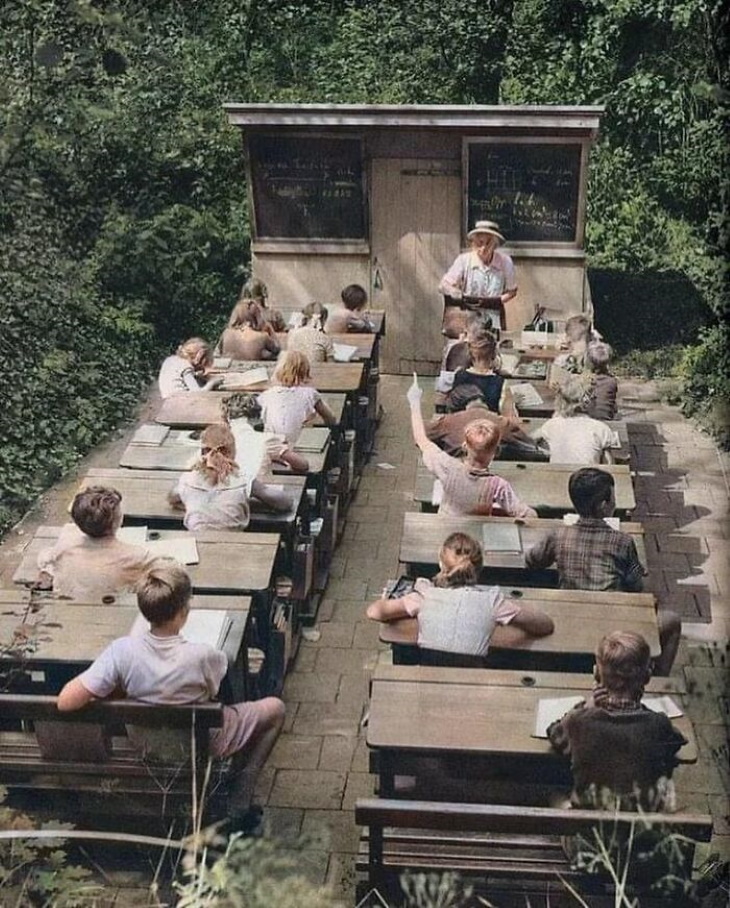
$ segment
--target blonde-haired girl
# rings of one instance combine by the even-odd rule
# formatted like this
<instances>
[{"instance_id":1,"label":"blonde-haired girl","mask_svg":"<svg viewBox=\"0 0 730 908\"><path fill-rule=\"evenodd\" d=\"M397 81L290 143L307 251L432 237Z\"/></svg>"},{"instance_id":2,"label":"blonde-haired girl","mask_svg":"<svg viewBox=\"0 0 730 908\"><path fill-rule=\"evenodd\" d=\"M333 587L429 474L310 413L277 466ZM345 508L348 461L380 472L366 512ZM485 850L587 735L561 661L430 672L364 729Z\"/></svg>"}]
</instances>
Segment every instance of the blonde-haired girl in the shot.
<instances>
[{"instance_id":1,"label":"blonde-haired girl","mask_svg":"<svg viewBox=\"0 0 730 908\"><path fill-rule=\"evenodd\" d=\"M258 397L262 412L265 431L284 436L290 448L294 447L305 423L318 413L328 425L335 425L337 420L334 414L322 399L318 391L309 384L311 375L309 361L305 354L297 351L286 351L281 354L272 377L272 386Z\"/></svg>"},{"instance_id":2,"label":"blonde-haired girl","mask_svg":"<svg viewBox=\"0 0 730 908\"><path fill-rule=\"evenodd\" d=\"M546 636L554 631L553 619L541 611L518 604L515 599L505 599L498 587L476 587L483 564L482 548L478 541L465 533L452 533L444 542L439 553L439 572L432 581L422 578L416 580L413 591L398 599L379 599L367 608L367 618L379 621L391 621L409 617L418 617L418 645L429 649L481 656L486 655L492 634L497 625L510 625L531 636Z\"/></svg>"},{"instance_id":3,"label":"blonde-haired girl","mask_svg":"<svg viewBox=\"0 0 730 908\"><path fill-rule=\"evenodd\" d=\"M243 529L248 525L250 517L249 497L257 498L264 505L276 511L288 511L292 506L292 500L282 492L277 492L255 478L251 479L241 475L236 460L236 447L233 435L227 426L221 424L207 427L203 433L201 441L201 457L192 470L181 475L174 489L170 492L169 499L172 506L185 509L184 525L188 530L211 529Z\"/></svg>"},{"instance_id":4,"label":"blonde-haired girl","mask_svg":"<svg viewBox=\"0 0 730 908\"><path fill-rule=\"evenodd\" d=\"M532 435L533 439L546 441L550 449L550 462L586 466L603 462L612 463L611 449L615 444L614 432L605 423L591 417L585 412L590 396L591 387L590 376L566 374L556 389L555 404L555 414L541 425Z\"/></svg>"},{"instance_id":5,"label":"blonde-haired girl","mask_svg":"<svg viewBox=\"0 0 730 908\"><path fill-rule=\"evenodd\" d=\"M478 420L470 424L465 431L464 442L465 457L461 459L454 458L436 446L427 436L421 411L422 393L414 373L414 382L406 395L411 409L411 421L414 440L422 452L425 466L442 483L443 493L439 513L455 516L462 515L490 515L497 512L504 515L519 517L536 517L536 512L520 500L509 482L501 477L493 475L489 469L500 440L500 430L494 423L487 420Z\"/></svg>"},{"instance_id":6,"label":"blonde-haired girl","mask_svg":"<svg viewBox=\"0 0 730 908\"><path fill-rule=\"evenodd\" d=\"M328 315L328 309L319 302L312 302L302 309L300 325L289 332L287 346L288 351L297 351L305 354L311 362L323 362L334 359L334 348L332 338L327 335L324 330Z\"/></svg>"},{"instance_id":7,"label":"blonde-haired girl","mask_svg":"<svg viewBox=\"0 0 730 908\"><path fill-rule=\"evenodd\" d=\"M241 299L232 310L228 325L221 337L220 347L222 355L238 360L263 360L275 358L279 352L280 346L271 327L266 321L259 305L253 299Z\"/></svg>"},{"instance_id":8,"label":"blonde-haired girl","mask_svg":"<svg viewBox=\"0 0 730 908\"><path fill-rule=\"evenodd\" d=\"M189 339L180 345L175 353L164 360L159 373L158 381L161 397L165 399L182 392L210 391L222 384L222 379L219 375L208 379L207 383L201 386L199 380L209 377L213 364L213 353L209 344L201 338L195 337Z\"/></svg>"}]
</instances>

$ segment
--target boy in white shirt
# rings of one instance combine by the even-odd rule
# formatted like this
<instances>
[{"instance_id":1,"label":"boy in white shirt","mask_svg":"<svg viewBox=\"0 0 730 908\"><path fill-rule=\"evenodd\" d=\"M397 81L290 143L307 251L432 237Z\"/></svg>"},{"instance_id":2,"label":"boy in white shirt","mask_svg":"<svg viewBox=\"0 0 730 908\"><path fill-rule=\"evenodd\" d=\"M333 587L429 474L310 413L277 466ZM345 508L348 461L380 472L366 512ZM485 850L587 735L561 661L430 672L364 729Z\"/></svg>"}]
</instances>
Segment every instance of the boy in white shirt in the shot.
<instances>
[{"instance_id":1,"label":"boy in white shirt","mask_svg":"<svg viewBox=\"0 0 730 908\"><path fill-rule=\"evenodd\" d=\"M225 654L208 645L189 642L180 634L189 612L192 591L190 579L184 568L171 559L158 559L138 584L137 594L139 609L150 624L150 630L139 636L128 636L113 641L88 669L66 684L58 696L58 709L63 712L81 709L95 699L103 699L121 689L127 697L147 703L164 704L188 704L207 701L215 697L228 668ZM260 808L251 807L256 778L279 735L284 721L284 703L277 698L267 698L223 707L223 727L211 730L210 747L212 755L219 758L232 757L235 773L229 797L229 822L232 829L249 830L261 816Z\"/></svg>"}]
</instances>

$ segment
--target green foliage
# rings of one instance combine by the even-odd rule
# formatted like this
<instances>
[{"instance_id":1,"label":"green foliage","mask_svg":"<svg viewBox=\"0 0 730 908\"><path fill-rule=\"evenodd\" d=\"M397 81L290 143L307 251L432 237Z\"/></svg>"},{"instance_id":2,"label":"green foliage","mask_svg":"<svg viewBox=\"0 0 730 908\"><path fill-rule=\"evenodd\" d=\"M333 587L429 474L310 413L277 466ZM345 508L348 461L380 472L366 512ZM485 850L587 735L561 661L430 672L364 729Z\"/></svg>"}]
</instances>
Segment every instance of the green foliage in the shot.
<instances>
[{"instance_id":1,"label":"green foliage","mask_svg":"<svg viewBox=\"0 0 730 908\"><path fill-rule=\"evenodd\" d=\"M697 416L718 438L726 448L730 448L730 328L726 322L707 329L701 333L699 344L686 350L681 362L680 371L684 384L683 409L688 415Z\"/></svg>"},{"instance_id":2,"label":"green foliage","mask_svg":"<svg viewBox=\"0 0 730 908\"><path fill-rule=\"evenodd\" d=\"M0 841L0 903L18 908L31 908L41 905L57 908L79 908L97 906L100 887L90 881L90 872L85 868L67 863L67 857L63 848L62 825L55 821L46 828L59 829L61 837L42 841L20 838ZM29 830L36 827L28 817L4 804L8 792L0 786L0 830Z\"/></svg>"},{"instance_id":3,"label":"green foliage","mask_svg":"<svg viewBox=\"0 0 730 908\"><path fill-rule=\"evenodd\" d=\"M598 323L610 339L650 345L682 324L681 342L693 344L710 308L720 320L728 314L727 113L727 9L717 0L510 0L422 0L417 4L394 4L385 0L211 0L182 3L172 0L6 0L0 7L0 313L3 354L14 366L2 418L4 443L0 461L0 533L39 491L130 412L136 396L163 354L192 333L215 337L249 268L247 204L238 132L228 127L222 105L226 100L398 103L479 103L604 104L607 110L590 167L586 245L593 268L656 284L658 301L639 331L627 331L621 307L633 318L636 289L614 280L607 306L597 293ZM710 330L688 366L688 410L698 411L723 388L708 377L721 360ZM664 331L648 332L657 313L682 313L682 318L664 318Z\"/></svg>"},{"instance_id":4,"label":"green foliage","mask_svg":"<svg viewBox=\"0 0 730 908\"><path fill-rule=\"evenodd\" d=\"M223 854L215 856L205 852L197 858L186 857L186 882L176 886L178 894L177 908L299 908L344 908L343 903L335 898L330 888L313 884L299 870L304 854L301 850L307 843L285 849L272 840L246 838L232 836Z\"/></svg>"}]
</instances>

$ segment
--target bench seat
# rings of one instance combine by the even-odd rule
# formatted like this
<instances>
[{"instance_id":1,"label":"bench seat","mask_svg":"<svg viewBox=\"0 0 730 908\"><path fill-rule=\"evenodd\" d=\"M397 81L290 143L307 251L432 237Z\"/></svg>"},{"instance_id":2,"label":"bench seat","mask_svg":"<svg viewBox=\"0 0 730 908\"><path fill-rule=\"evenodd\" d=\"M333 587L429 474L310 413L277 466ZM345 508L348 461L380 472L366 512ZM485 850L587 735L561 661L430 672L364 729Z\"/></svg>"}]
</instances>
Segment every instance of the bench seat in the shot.
<instances>
[{"instance_id":1,"label":"bench seat","mask_svg":"<svg viewBox=\"0 0 730 908\"><path fill-rule=\"evenodd\" d=\"M18 729L0 731L0 783L20 797L31 797L38 792L44 806L64 810L67 806L76 820L80 815L87 821L144 817L166 823L173 819L190 817L192 809L194 787L198 800L206 773L209 730L222 724L222 704L206 703L190 706L153 706L128 700L99 701L76 713L58 713L55 696L4 694L0 697L0 710L5 720L17 723ZM175 728L185 740L188 728L195 737L197 759L195 765L189 753L169 760L144 758L123 731L126 722L140 727ZM204 800L205 817L212 819L225 814L226 799L226 764L216 764L210 777Z\"/></svg>"},{"instance_id":2,"label":"bench seat","mask_svg":"<svg viewBox=\"0 0 730 908\"><path fill-rule=\"evenodd\" d=\"M581 834L588 837L595 826L628 831L632 823L664 828L687 838L682 853L685 874L691 874L695 841L709 841L713 822L707 814L637 814L515 806L376 799L358 800L355 821L364 827L356 863L360 876L359 893L363 896L374 887L386 900L400 891L399 878L406 870L415 873L456 872L491 899L512 892L516 903L524 906L527 891L532 907L562 904L557 899L566 894L564 881L591 895L591 906L610 891L606 876L588 875L571 866L560 837ZM642 906L653 903L642 899ZM497 900L500 906L511 903Z\"/></svg>"}]
</instances>

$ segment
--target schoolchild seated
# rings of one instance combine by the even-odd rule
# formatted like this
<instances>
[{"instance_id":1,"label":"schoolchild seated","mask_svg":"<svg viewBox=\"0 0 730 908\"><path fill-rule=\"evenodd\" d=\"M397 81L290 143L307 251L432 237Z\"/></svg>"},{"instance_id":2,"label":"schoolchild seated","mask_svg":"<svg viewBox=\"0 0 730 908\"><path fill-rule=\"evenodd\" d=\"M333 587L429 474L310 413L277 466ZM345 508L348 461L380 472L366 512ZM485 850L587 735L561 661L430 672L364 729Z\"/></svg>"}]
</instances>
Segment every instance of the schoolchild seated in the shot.
<instances>
[{"instance_id":1,"label":"schoolchild seated","mask_svg":"<svg viewBox=\"0 0 730 908\"><path fill-rule=\"evenodd\" d=\"M291 509L293 502L289 496L260 481L256 476L246 476L237 466L235 438L227 425L213 425L206 428L201 439L201 457L192 470L182 474L169 496L170 504L185 510L184 525L188 530L217 529L246 529L250 519L250 499L255 499L271 510L287 512Z\"/></svg>"},{"instance_id":2,"label":"schoolchild seated","mask_svg":"<svg viewBox=\"0 0 730 908\"><path fill-rule=\"evenodd\" d=\"M589 698L548 727L548 736L554 749L570 760L574 783L571 799L574 806L612 810L670 811L676 808L672 774L677 763L676 754L686 740L664 713L656 712L641 704L644 688L651 676L650 647L642 636L632 632L616 631L601 639L596 652L595 672L596 686Z\"/></svg>"},{"instance_id":3,"label":"schoolchild seated","mask_svg":"<svg viewBox=\"0 0 730 908\"><path fill-rule=\"evenodd\" d=\"M612 428L588 415L585 410L590 393L584 376L566 375L555 390L555 414L532 433L533 440L546 442L549 447L551 463L584 465L612 462L611 449L616 440Z\"/></svg>"},{"instance_id":4,"label":"schoolchild seated","mask_svg":"<svg viewBox=\"0 0 730 908\"><path fill-rule=\"evenodd\" d=\"M163 400L179 393L210 391L220 386L223 380L221 376L211 374L214 361L212 348L204 339L195 337L188 340L179 346L175 354L168 357L163 361L158 378L159 391Z\"/></svg>"},{"instance_id":5,"label":"schoolchild seated","mask_svg":"<svg viewBox=\"0 0 730 908\"><path fill-rule=\"evenodd\" d=\"M350 284L341 291L341 306L335 307L329 314L327 325L327 332L331 334L348 332L355 333L373 333L373 323L368 319L366 311L367 301L367 294L364 288L357 284Z\"/></svg>"},{"instance_id":6,"label":"schoolchild seated","mask_svg":"<svg viewBox=\"0 0 730 908\"><path fill-rule=\"evenodd\" d=\"M540 610L521 605L514 599L505 599L498 587L476 587L483 564L482 548L478 541L464 533L453 533L444 541L439 554L439 572L432 581L422 578L416 580L413 591L399 598L378 600L368 606L366 613L369 620L392 621L407 617L418 617L418 646L430 649L467 655L485 656L496 625L508 625L530 636L539 637L551 634L555 628L552 619Z\"/></svg>"},{"instance_id":7,"label":"schoolchild seated","mask_svg":"<svg viewBox=\"0 0 730 908\"><path fill-rule=\"evenodd\" d=\"M438 513L453 515L475 514L488 516L497 512L506 515L520 517L535 517L537 512L521 501L508 481L491 473L489 467L494 457L500 438L499 430L494 424L485 420L476 421L467 426L464 433L465 457L461 460L450 456L434 444L427 436L421 411L422 393L414 373L414 381L406 396L410 405L413 436L422 453L425 466L443 485L443 496Z\"/></svg>"},{"instance_id":8,"label":"schoolchild seated","mask_svg":"<svg viewBox=\"0 0 730 908\"><path fill-rule=\"evenodd\" d=\"M552 530L535 545L524 553L527 568L539 570L549 568L554 564L557 568L560 588L605 591L641 592L646 572L639 559L634 541L629 534L612 528L604 520L612 516L615 508L615 482L611 474L598 467L578 469L570 476L568 489L570 498L579 516L577 523ZM655 673L668 676L675 658L681 634L681 621L674 612L662 609L657 616L661 653L655 664Z\"/></svg>"},{"instance_id":9,"label":"schoolchild seated","mask_svg":"<svg viewBox=\"0 0 730 908\"><path fill-rule=\"evenodd\" d=\"M587 347L586 354L586 370L589 376L588 398L585 407L585 412L590 416L599 420L611 420L616 418L617 412L617 403L618 383L616 377L609 372L609 367L613 352L609 345L601 341L590 341Z\"/></svg>"},{"instance_id":10,"label":"schoolchild seated","mask_svg":"<svg viewBox=\"0 0 730 908\"><path fill-rule=\"evenodd\" d=\"M154 558L145 547L126 543L116 537L123 520L122 497L116 489L90 485L74 497L71 509L72 524L63 527L56 543L51 547L40 552L38 559L39 576L33 588L53 591L61 596L87 601L95 601L132 589Z\"/></svg>"},{"instance_id":11,"label":"schoolchild seated","mask_svg":"<svg viewBox=\"0 0 730 908\"><path fill-rule=\"evenodd\" d=\"M184 568L170 559L157 559L141 578L137 588L139 610L151 626L143 635L122 637L112 642L88 669L67 683L58 696L58 709L63 712L79 710L96 699L105 699L119 692L132 699L153 704L187 704L205 702L215 698L228 669L227 659L224 653L207 644L189 642L181 634L189 613L192 589L190 579ZM234 777L229 796L228 818L231 830L250 830L260 818L261 810L253 807L252 802L256 779L283 726L285 711L283 702L273 697L223 707L223 726L210 731L211 754L220 759L232 757Z\"/></svg>"}]
</instances>

